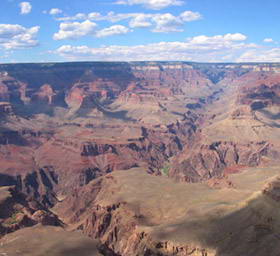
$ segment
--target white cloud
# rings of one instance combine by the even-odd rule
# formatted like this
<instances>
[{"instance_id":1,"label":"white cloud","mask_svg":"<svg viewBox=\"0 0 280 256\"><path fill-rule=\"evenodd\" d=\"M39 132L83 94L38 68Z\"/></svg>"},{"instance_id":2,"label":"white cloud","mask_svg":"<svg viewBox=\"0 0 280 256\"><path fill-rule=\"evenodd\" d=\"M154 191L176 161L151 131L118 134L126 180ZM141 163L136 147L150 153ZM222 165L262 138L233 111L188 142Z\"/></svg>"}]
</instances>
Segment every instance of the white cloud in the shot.
<instances>
[{"instance_id":1,"label":"white cloud","mask_svg":"<svg viewBox=\"0 0 280 256\"><path fill-rule=\"evenodd\" d=\"M56 20L61 21L69 21L80 20L84 20L89 19L87 14L81 13L77 13L76 15L72 16L68 16L56 18Z\"/></svg>"},{"instance_id":2,"label":"white cloud","mask_svg":"<svg viewBox=\"0 0 280 256\"><path fill-rule=\"evenodd\" d=\"M0 46L4 48L5 49L10 49L8 50L15 49L30 48L38 45L38 41L36 37L40 28L39 26L35 26L30 28L26 28L20 25L16 24L0 24Z\"/></svg>"},{"instance_id":3,"label":"white cloud","mask_svg":"<svg viewBox=\"0 0 280 256\"><path fill-rule=\"evenodd\" d=\"M156 32L161 32L165 33L170 32L179 32L184 31L180 27L184 24L181 19L178 18L169 13L165 13L167 14L155 15L152 19L156 25L154 29L151 31Z\"/></svg>"},{"instance_id":4,"label":"white cloud","mask_svg":"<svg viewBox=\"0 0 280 256\"><path fill-rule=\"evenodd\" d=\"M183 25L187 22L195 21L202 18L201 14L197 12L185 11L179 15L175 16L169 13L162 13L164 14L157 13L153 14L149 13L120 13L110 12L105 15L104 16L97 12L93 12L88 14L83 13L79 13L73 16L65 17L60 17L56 20L63 21L83 20L85 19L89 21L108 21L114 23L125 20L128 20L129 27L134 28L146 28L151 27L151 31L154 32L168 33L169 32L179 32L183 31Z\"/></svg>"},{"instance_id":5,"label":"white cloud","mask_svg":"<svg viewBox=\"0 0 280 256\"><path fill-rule=\"evenodd\" d=\"M142 5L147 8L150 9L158 10L161 9L171 6L178 6L183 4L184 2L185 1L177 0L120 0L116 2L116 4L127 5Z\"/></svg>"},{"instance_id":6,"label":"white cloud","mask_svg":"<svg viewBox=\"0 0 280 256\"><path fill-rule=\"evenodd\" d=\"M88 20L83 21L85 22L65 22L60 24L60 28L59 32L58 32L53 35L53 39L56 40L73 39L77 39L84 36L90 35L94 35L96 31L97 24Z\"/></svg>"},{"instance_id":7,"label":"white cloud","mask_svg":"<svg viewBox=\"0 0 280 256\"><path fill-rule=\"evenodd\" d=\"M56 18L56 20L61 21L67 21L82 20L86 20L86 19L95 21L99 21L103 20L113 22L113 23L116 22L127 19L132 18L138 15L138 13L122 13L118 14L112 11L106 15L102 16L99 12L92 12L87 14L83 13L78 13L73 16L69 16L61 17Z\"/></svg>"},{"instance_id":8,"label":"white cloud","mask_svg":"<svg viewBox=\"0 0 280 256\"><path fill-rule=\"evenodd\" d=\"M140 27L148 27L155 26L152 28L152 32L160 32L164 33L173 32L179 32L183 31L182 26L187 22L189 22L201 19L202 17L200 13L190 11L186 11L177 16L175 16L169 13L167 13L159 14L161 13L153 14L135 13L130 16L131 19L129 23L129 26L133 28ZM121 14L119 14L119 18L122 18Z\"/></svg>"},{"instance_id":9,"label":"white cloud","mask_svg":"<svg viewBox=\"0 0 280 256\"><path fill-rule=\"evenodd\" d=\"M120 25L113 25L113 26L106 28L96 32L96 37L105 37L109 36L116 35L126 34L132 31L128 28L124 26Z\"/></svg>"},{"instance_id":10,"label":"white cloud","mask_svg":"<svg viewBox=\"0 0 280 256\"><path fill-rule=\"evenodd\" d=\"M19 4L21 11L20 13L26 15L24 14L28 14L30 13L32 9L32 4L31 6L30 2L22 2Z\"/></svg>"},{"instance_id":11,"label":"white cloud","mask_svg":"<svg viewBox=\"0 0 280 256\"><path fill-rule=\"evenodd\" d=\"M258 49L260 50L252 49L247 51L240 56L237 61L240 62L280 62L280 49L278 46L277 48L267 49Z\"/></svg>"},{"instance_id":12,"label":"white cloud","mask_svg":"<svg viewBox=\"0 0 280 256\"><path fill-rule=\"evenodd\" d=\"M224 40L231 41L243 41L247 39L247 38L248 37L243 34L240 33L230 34L231 33L224 35Z\"/></svg>"},{"instance_id":13,"label":"white cloud","mask_svg":"<svg viewBox=\"0 0 280 256\"><path fill-rule=\"evenodd\" d=\"M106 15L101 17L100 20L102 20L109 21L113 23L118 22L120 21L129 19L137 16L139 14L137 13L116 13L112 11L110 12Z\"/></svg>"},{"instance_id":14,"label":"white cloud","mask_svg":"<svg viewBox=\"0 0 280 256\"><path fill-rule=\"evenodd\" d=\"M92 12L87 15L87 16L89 20L100 20L100 19L102 15L100 13L96 12Z\"/></svg>"},{"instance_id":15,"label":"white cloud","mask_svg":"<svg viewBox=\"0 0 280 256\"><path fill-rule=\"evenodd\" d=\"M144 28L152 26L152 24L150 20L151 16L151 15L142 14L138 14L138 15L134 17L134 18L130 20L129 25L132 28Z\"/></svg>"},{"instance_id":16,"label":"white cloud","mask_svg":"<svg viewBox=\"0 0 280 256\"><path fill-rule=\"evenodd\" d=\"M244 35L240 33L230 34L231 33L223 35L218 35L210 37L204 35L193 37L190 42L199 45L213 45L217 47L218 47L221 45L231 45L233 41L243 41L247 39L248 38Z\"/></svg>"},{"instance_id":17,"label":"white cloud","mask_svg":"<svg viewBox=\"0 0 280 256\"><path fill-rule=\"evenodd\" d=\"M149 13L120 13L110 12L106 15L102 15L97 12L87 14L83 13L79 13L73 16L60 17L56 20L62 21L83 20L85 19L97 21L108 21L113 23L125 20L129 20L129 26L132 28L145 28L153 26L155 27L151 30L154 32L177 32L182 31L182 26L184 23L202 19L202 15L200 13L196 12L189 11L185 11L178 16L175 16L169 13L157 13L153 14Z\"/></svg>"},{"instance_id":18,"label":"white cloud","mask_svg":"<svg viewBox=\"0 0 280 256\"><path fill-rule=\"evenodd\" d=\"M87 20L83 22L64 22L60 24L60 28L58 32L53 35L53 39L55 40L76 39L77 39L84 36L107 37L108 36L124 34L131 32L132 30L122 25L115 25L99 30L97 30L97 24L89 20Z\"/></svg>"},{"instance_id":19,"label":"white cloud","mask_svg":"<svg viewBox=\"0 0 280 256\"><path fill-rule=\"evenodd\" d=\"M126 46L114 45L108 46L104 46L97 48L93 48L86 46L76 46L66 45L62 46L55 51L55 53L72 60L120 60L124 61L143 60L175 60L216 62L221 61L235 61L247 51L257 49L257 45L243 42L247 36L237 33L235 34L217 35L212 37L200 36L190 38L183 42L178 41L172 42L162 42L144 45ZM235 40L239 37L239 41Z\"/></svg>"},{"instance_id":20,"label":"white cloud","mask_svg":"<svg viewBox=\"0 0 280 256\"><path fill-rule=\"evenodd\" d=\"M186 11L182 13L181 13L179 17L180 17L182 21L187 22L193 21L197 20L202 19L202 15L198 12Z\"/></svg>"},{"instance_id":21,"label":"white cloud","mask_svg":"<svg viewBox=\"0 0 280 256\"><path fill-rule=\"evenodd\" d=\"M51 10L50 8L49 14L52 15L57 15L62 13L62 10L58 8L52 8Z\"/></svg>"},{"instance_id":22,"label":"white cloud","mask_svg":"<svg viewBox=\"0 0 280 256\"><path fill-rule=\"evenodd\" d=\"M275 41L271 38L266 38L262 41L266 43L271 43Z\"/></svg>"}]
</instances>

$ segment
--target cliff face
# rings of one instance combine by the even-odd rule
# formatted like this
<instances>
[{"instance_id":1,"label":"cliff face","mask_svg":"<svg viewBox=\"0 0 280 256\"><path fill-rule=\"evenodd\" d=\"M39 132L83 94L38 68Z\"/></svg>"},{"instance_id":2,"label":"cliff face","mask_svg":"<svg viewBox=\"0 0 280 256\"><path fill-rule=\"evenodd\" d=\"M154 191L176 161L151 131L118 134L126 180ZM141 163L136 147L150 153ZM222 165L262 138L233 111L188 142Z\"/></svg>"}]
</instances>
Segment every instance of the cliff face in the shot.
<instances>
[{"instance_id":1,"label":"cliff face","mask_svg":"<svg viewBox=\"0 0 280 256\"><path fill-rule=\"evenodd\" d=\"M142 209L143 205L135 205L133 201L126 200L127 196L121 192L126 192L121 189L122 183L119 178L125 173L120 172L115 175L109 175L92 182L79 191L76 191L55 207L55 212L60 215L71 230L79 229L85 234L95 239L100 239L101 243L105 245L118 255L170 255L186 255L190 254L202 256L208 253L206 249L188 245L180 245L170 241L164 242L158 240L152 236L152 230L159 224L160 216L156 213L145 214L149 212ZM142 175L137 174L135 169L133 172L136 178L140 178L139 182L144 182ZM131 183L126 189L130 190ZM76 200L81 197L85 200ZM169 220L162 220L164 223ZM127 177L132 177L129 173ZM121 196L119 201L117 196Z\"/></svg>"},{"instance_id":2,"label":"cliff face","mask_svg":"<svg viewBox=\"0 0 280 256\"><path fill-rule=\"evenodd\" d=\"M244 166L256 166L265 164L278 158L279 154L279 142L278 138L279 120L278 116L279 110L279 82L280 78L279 73L269 71L263 72L249 71L236 78L231 80L231 86L226 86L223 93L212 104L208 106L208 117L204 118L204 122L200 127L196 142L190 149L189 145L172 160L170 176L183 181L196 182L208 179L217 176L223 176L230 172L240 172ZM226 78L217 83L225 86Z\"/></svg>"},{"instance_id":3,"label":"cliff face","mask_svg":"<svg viewBox=\"0 0 280 256\"><path fill-rule=\"evenodd\" d=\"M12 105L8 102L1 102L0 105L0 116L3 118L7 117L5 116L10 116L14 114L13 112Z\"/></svg>"},{"instance_id":4,"label":"cliff face","mask_svg":"<svg viewBox=\"0 0 280 256\"><path fill-rule=\"evenodd\" d=\"M106 193L113 194L119 192L119 186L111 190L112 184L122 183L113 174L119 170L126 170L129 176L132 168L138 167L151 179L164 177L187 183L203 183L215 189L220 188L230 189L236 187L230 178L232 174L240 174L249 167L266 167L279 163L280 149L279 131L280 95L280 85L279 64L206 64L173 62L133 62L131 63L65 63L0 65L0 186L15 186L18 192L41 205L45 210L56 205L58 214L73 230L80 229L87 235L100 240L106 250L115 255L218 255L212 245L199 243L200 238L195 241L179 241L175 239L160 239L155 234L159 230L152 228L177 214L181 215L185 208L164 217L153 216L132 206L125 200L117 200L104 204L100 198ZM152 204L144 207L152 210ZM39 212L34 218L41 219ZM170 207L181 208L180 204ZM104 189L108 185L110 190Z\"/></svg>"},{"instance_id":5,"label":"cliff face","mask_svg":"<svg viewBox=\"0 0 280 256\"><path fill-rule=\"evenodd\" d=\"M269 158L276 158L279 153L273 150L271 145L266 142L243 144L239 144L229 141L219 142L211 143L211 145L202 145L198 148L194 149L191 153L181 153L173 163L172 168L170 171L169 176L181 181L192 182L199 182L210 179L214 177L221 177L230 173L240 172L244 167L249 166L253 167L265 163L265 160Z\"/></svg>"},{"instance_id":6,"label":"cliff face","mask_svg":"<svg viewBox=\"0 0 280 256\"><path fill-rule=\"evenodd\" d=\"M0 236L10 233L22 228L26 227L30 227L38 224L56 226L61 226L61 223L57 216L50 212L50 211L37 201L28 197L24 194L20 192L14 187L7 187L5 186L0 188L0 208L1 206L0 215ZM2 175L0 179L3 179Z\"/></svg>"},{"instance_id":7,"label":"cliff face","mask_svg":"<svg viewBox=\"0 0 280 256\"><path fill-rule=\"evenodd\" d=\"M165 178L149 177L139 169L134 169L129 172L119 171L93 181L82 189L73 193L55 207L55 211L67 223L70 230L78 229L92 238L96 238L118 255L176 255L180 256L193 255L201 256L214 255L264 255L265 252L272 255L279 250L278 238L275 236L279 227L279 216L272 210L279 207L279 200L277 192L279 180L269 181L268 174L273 176L278 171L268 170L265 175L262 170L252 170L246 174L239 174L233 178L234 187L221 190L214 190L202 184L183 184L179 185ZM243 185L247 182L251 184L250 188ZM221 195L225 203L221 204Z\"/></svg>"},{"instance_id":8,"label":"cliff face","mask_svg":"<svg viewBox=\"0 0 280 256\"><path fill-rule=\"evenodd\" d=\"M155 174L165 174L178 180L195 182L226 174L227 169L239 169L243 167L262 164L269 159L274 160L278 155L274 138L277 132L277 108L279 104L279 74L275 65L244 65L181 63L148 63L91 63L4 65L0 66L1 98L0 112L2 116L1 142L3 149L0 153L0 157L4 163L2 172L10 175L16 181L7 185L17 184L26 192L30 193L51 205L56 201L53 191L64 194L73 187L83 186L95 178L115 170L140 166ZM238 139L240 130L244 128L246 139Z\"/></svg>"},{"instance_id":9,"label":"cliff face","mask_svg":"<svg viewBox=\"0 0 280 256\"><path fill-rule=\"evenodd\" d=\"M171 157L180 152L185 144L193 140L196 129L198 114L186 110L184 96L188 90L194 92L190 99L199 91L204 91L203 95L211 95L214 89L210 80L198 70L194 70L189 65L133 64L120 63L114 64L92 63L82 64L18 65L1 65L1 96L3 101L1 105L2 124L1 142L3 149L0 153L0 157L3 163L2 172L12 177L8 180L12 180L5 185L16 185L25 192L32 195L45 204L51 205L57 202L52 192L64 194L73 187L81 186L102 175L115 170L143 166L151 173L159 174L165 163Z\"/></svg>"}]
</instances>

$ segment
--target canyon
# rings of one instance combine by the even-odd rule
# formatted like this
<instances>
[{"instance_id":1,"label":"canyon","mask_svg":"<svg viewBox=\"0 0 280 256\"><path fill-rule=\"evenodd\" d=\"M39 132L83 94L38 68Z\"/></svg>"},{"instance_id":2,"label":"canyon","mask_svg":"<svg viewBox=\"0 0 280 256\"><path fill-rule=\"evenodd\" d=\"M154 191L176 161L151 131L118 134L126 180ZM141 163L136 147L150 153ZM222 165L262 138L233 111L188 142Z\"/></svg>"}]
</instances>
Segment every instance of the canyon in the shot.
<instances>
[{"instance_id":1,"label":"canyon","mask_svg":"<svg viewBox=\"0 0 280 256\"><path fill-rule=\"evenodd\" d=\"M279 202L280 198L280 63L205 63L183 62L68 62L70 63L0 64L0 255L32 255L36 256L53 255L166 256L172 255L183 256L247 256L278 255L280 234ZM28 239L29 248L23 248Z\"/></svg>"}]
</instances>

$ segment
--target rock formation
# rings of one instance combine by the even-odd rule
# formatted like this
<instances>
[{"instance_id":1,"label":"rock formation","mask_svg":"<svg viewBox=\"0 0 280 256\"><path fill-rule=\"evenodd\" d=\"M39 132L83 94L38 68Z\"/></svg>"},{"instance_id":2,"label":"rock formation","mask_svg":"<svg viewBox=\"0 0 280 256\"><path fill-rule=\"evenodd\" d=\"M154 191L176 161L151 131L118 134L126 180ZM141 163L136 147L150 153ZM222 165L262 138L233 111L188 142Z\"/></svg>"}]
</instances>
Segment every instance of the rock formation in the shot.
<instances>
[{"instance_id":1,"label":"rock formation","mask_svg":"<svg viewBox=\"0 0 280 256\"><path fill-rule=\"evenodd\" d=\"M270 181L278 172L280 149L279 129L280 125L280 64L211 64L176 62L151 62L109 63L88 62L82 63L14 64L0 66L0 187L3 197L0 201L7 212L0 212L1 234L22 232L27 227L33 230L35 224L48 225L60 225L61 236L65 237L62 228L72 232L79 230L86 235L99 241L97 253L110 256L151 255L261 255L265 249L271 253L279 248L265 246L265 240L274 243L277 238L278 218L268 213L272 206L278 207L277 180ZM219 221L228 227L240 219L240 225L221 233L226 239L221 242ZM211 236L202 236L203 223ZM241 240L259 241L250 247ZM261 216L260 207L266 207L267 211ZM243 231L242 227L249 217L250 222ZM262 191L262 180L269 184ZM247 191L243 179L250 185ZM220 198L223 193L227 196L224 201ZM233 239L238 239L240 247ZM240 240L236 233L242 234ZM186 238L180 240L180 234ZM272 225L269 221L273 217Z\"/></svg>"}]
</instances>

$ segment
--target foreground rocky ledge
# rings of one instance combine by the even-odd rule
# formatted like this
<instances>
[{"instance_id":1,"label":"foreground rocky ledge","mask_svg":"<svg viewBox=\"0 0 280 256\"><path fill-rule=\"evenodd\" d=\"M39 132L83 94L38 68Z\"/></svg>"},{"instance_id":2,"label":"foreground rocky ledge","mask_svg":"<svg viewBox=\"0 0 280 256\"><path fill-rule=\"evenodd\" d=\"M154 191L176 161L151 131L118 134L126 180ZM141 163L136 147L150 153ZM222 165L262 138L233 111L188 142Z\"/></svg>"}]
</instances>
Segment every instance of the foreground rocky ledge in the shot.
<instances>
[{"instance_id":1,"label":"foreground rocky ledge","mask_svg":"<svg viewBox=\"0 0 280 256\"><path fill-rule=\"evenodd\" d=\"M279 250L279 235L280 219L277 213L280 206L271 193L279 188L270 189L275 183L270 180L278 173L279 167L267 169L248 169L239 174L235 174L228 177L233 185L229 188L213 189L206 184L179 184L163 177L151 177L140 169L125 171L118 171L91 182L81 190L74 193L56 206L54 210L67 225L68 230L80 230L86 235L99 240L117 255L176 255L180 256L193 255L205 256L232 255L252 255L256 256L271 255Z\"/></svg>"}]
</instances>

